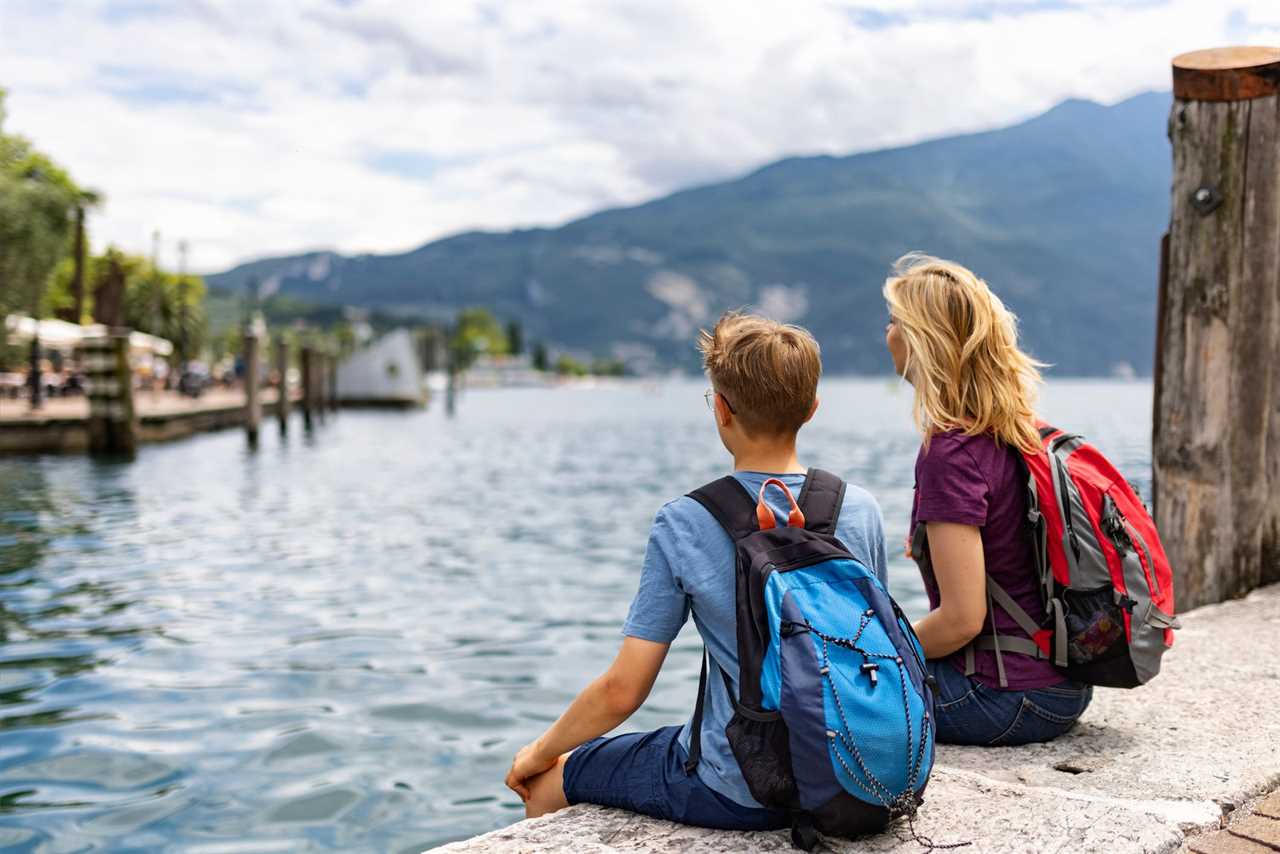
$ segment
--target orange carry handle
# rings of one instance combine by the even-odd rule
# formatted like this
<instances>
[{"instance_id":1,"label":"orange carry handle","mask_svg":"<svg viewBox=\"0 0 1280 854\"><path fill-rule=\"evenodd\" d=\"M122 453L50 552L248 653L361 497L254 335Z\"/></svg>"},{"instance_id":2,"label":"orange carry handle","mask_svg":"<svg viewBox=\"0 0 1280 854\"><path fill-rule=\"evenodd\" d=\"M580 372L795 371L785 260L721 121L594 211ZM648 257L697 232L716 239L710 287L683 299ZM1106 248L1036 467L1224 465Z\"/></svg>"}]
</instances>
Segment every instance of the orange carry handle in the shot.
<instances>
[{"instance_id":1,"label":"orange carry handle","mask_svg":"<svg viewBox=\"0 0 1280 854\"><path fill-rule=\"evenodd\" d=\"M762 484L758 496L756 511L760 530L766 530L776 528L776 519L773 511L764 500L764 494L769 485L774 484L782 490L791 505L791 509L788 516L788 527L804 528L805 524L805 518L790 490L779 478L769 478Z\"/></svg>"}]
</instances>

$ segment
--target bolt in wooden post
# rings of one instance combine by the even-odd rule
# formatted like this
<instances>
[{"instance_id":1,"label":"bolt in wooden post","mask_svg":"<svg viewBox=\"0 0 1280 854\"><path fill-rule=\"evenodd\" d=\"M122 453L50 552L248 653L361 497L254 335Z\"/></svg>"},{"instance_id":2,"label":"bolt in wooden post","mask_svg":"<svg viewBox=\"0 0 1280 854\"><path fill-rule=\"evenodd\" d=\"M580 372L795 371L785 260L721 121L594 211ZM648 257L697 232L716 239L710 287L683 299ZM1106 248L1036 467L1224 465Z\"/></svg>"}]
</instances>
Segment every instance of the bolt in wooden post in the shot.
<instances>
[{"instance_id":1,"label":"bolt in wooden post","mask_svg":"<svg viewBox=\"0 0 1280 854\"><path fill-rule=\"evenodd\" d=\"M279 378L276 415L278 419L280 433L283 437L288 431L288 419L291 401L289 396L288 377L288 359L289 353L288 344L284 336L280 334L275 343L275 354L276 370Z\"/></svg>"},{"instance_id":2,"label":"bolt in wooden post","mask_svg":"<svg viewBox=\"0 0 1280 854\"><path fill-rule=\"evenodd\" d=\"M261 403L259 395L259 338L255 329L249 328L244 337L244 361L245 369L244 386L246 403L245 408L245 428L250 447L257 447L261 417Z\"/></svg>"},{"instance_id":3,"label":"bolt in wooden post","mask_svg":"<svg viewBox=\"0 0 1280 854\"><path fill-rule=\"evenodd\" d=\"M1173 60L1174 103L1168 129L1173 151L1173 205L1160 296L1153 451L1156 519L1173 568L1180 610L1233 597L1280 578L1280 330L1280 47L1211 49L1182 55Z\"/></svg>"},{"instance_id":4,"label":"bolt in wooden post","mask_svg":"<svg viewBox=\"0 0 1280 854\"><path fill-rule=\"evenodd\" d=\"M315 378L313 365L314 355L313 349L308 345L304 344L301 349L300 373L302 386L301 401L303 410L304 428L310 431L313 427L313 412L315 401L314 382Z\"/></svg>"},{"instance_id":5,"label":"bolt in wooden post","mask_svg":"<svg viewBox=\"0 0 1280 854\"><path fill-rule=\"evenodd\" d=\"M129 329L113 329L109 336L84 340L81 345L82 363L85 371L89 411L87 426L90 452L96 454L134 456L137 448L137 427L132 396L132 376L129 361Z\"/></svg>"}]
</instances>

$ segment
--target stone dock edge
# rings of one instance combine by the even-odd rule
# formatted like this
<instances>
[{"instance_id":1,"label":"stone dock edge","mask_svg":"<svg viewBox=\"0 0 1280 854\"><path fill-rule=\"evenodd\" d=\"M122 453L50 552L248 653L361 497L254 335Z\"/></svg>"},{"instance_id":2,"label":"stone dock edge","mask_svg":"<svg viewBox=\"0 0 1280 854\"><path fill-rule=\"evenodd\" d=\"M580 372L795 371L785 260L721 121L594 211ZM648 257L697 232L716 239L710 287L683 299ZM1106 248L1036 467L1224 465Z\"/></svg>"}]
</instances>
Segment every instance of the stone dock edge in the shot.
<instances>
[{"instance_id":1,"label":"stone dock edge","mask_svg":"<svg viewBox=\"0 0 1280 854\"><path fill-rule=\"evenodd\" d=\"M1164 659L1162 671L1150 684L1134 690L1096 689L1092 704L1074 731L1051 743L1012 748L938 747L935 770L913 829L938 846L967 842L963 854L1029 854L1035 852L1134 854L1218 850L1217 832L1237 821L1244 829L1271 818L1241 808L1280 788L1280 585L1271 585L1241 599L1207 606L1180 616L1184 627ZM443 854L570 851L603 854L610 852L777 852L793 850L786 832L739 833L687 826L593 805L582 805L432 849ZM856 840L825 838L817 850L828 852L925 852L900 821L881 834ZM1225 842L1249 841L1238 834Z\"/></svg>"}]
</instances>

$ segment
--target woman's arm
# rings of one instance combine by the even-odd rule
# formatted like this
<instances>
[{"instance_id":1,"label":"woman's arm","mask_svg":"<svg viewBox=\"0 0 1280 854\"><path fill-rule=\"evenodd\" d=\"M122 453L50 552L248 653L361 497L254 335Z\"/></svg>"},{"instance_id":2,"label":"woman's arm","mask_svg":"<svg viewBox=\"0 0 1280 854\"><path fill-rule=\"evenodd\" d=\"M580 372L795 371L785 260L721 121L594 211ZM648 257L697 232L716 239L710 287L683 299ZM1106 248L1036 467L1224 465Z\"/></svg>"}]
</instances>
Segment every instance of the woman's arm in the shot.
<instances>
[{"instance_id":1,"label":"woman's arm","mask_svg":"<svg viewBox=\"0 0 1280 854\"><path fill-rule=\"evenodd\" d=\"M980 632L987 612L985 589L985 562L980 530L975 526L944 522L927 522L927 531L932 568L939 588L940 606L913 625L928 659L942 658L962 648Z\"/></svg>"}]
</instances>

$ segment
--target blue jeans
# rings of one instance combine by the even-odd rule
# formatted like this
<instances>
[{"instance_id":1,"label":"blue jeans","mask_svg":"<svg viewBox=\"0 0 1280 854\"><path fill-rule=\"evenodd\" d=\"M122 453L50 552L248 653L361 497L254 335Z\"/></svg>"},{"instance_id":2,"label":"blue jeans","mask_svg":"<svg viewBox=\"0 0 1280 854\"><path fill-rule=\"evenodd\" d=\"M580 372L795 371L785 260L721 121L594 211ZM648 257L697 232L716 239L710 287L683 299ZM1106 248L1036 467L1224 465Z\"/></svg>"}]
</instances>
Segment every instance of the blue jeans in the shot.
<instances>
[{"instance_id":1,"label":"blue jeans","mask_svg":"<svg viewBox=\"0 0 1280 854\"><path fill-rule=\"evenodd\" d=\"M569 804L584 802L620 808L655 817L687 824L730 830L771 830L789 826L790 819L786 812L740 805L708 787L696 774L687 774L684 769L686 753L679 742L680 726L670 726L651 732L625 734L609 738L598 738L584 744L571 753L563 769L563 790Z\"/></svg>"},{"instance_id":2,"label":"blue jeans","mask_svg":"<svg viewBox=\"0 0 1280 854\"><path fill-rule=\"evenodd\" d=\"M1050 687L1026 690L1004 690L990 687L964 675L948 661L927 661L927 669L937 682L935 694L935 715L938 741L944 743L993 746L1010 746L1051 740L1069 731L1088 706L1092 696L1092 686L1068 680Z\"/></svg>"}]
</instances>

